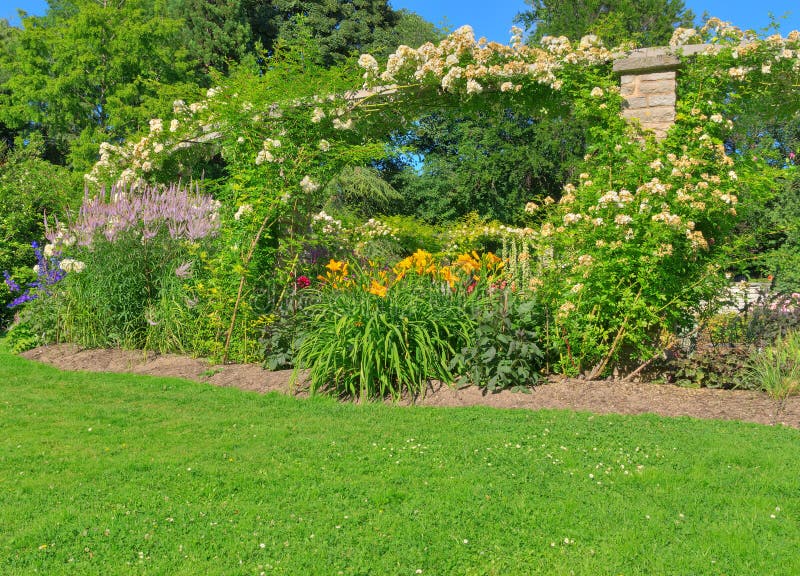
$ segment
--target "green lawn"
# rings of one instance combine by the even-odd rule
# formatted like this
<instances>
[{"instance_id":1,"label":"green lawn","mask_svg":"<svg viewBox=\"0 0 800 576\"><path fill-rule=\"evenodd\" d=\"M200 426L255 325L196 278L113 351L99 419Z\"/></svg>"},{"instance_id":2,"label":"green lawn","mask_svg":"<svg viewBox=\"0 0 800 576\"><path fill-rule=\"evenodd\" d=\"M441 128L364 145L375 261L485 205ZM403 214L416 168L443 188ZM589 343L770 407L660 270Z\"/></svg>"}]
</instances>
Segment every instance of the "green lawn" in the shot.
<instances>
[{"instance_id":1,"label":"green lawn","mask_svg":"<svg viewBox=\"0 0 800 576\"><path fill-rule=\"evenodd\" d=\"M420 408L340 404L325 398L300 400L274 395L264 396L173 379L63 372L0 352L0 574L289 574L459 575L464 574L648 574L797 575L800 571L800 431L747 424L650 417L595 416L583 413Z\"/></svg>"}]
</instances>

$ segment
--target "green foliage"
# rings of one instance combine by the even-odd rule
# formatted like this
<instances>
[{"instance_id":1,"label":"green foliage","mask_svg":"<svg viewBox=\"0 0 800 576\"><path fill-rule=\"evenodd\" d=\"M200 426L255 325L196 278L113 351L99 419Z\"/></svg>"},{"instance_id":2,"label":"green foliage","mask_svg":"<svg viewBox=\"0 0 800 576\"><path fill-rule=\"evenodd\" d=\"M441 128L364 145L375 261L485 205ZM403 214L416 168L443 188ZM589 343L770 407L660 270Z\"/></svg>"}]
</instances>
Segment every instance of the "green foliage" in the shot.
<instances>
[{"instance_id":1,"label":"green foliage","mask_svg":"<svg viewBox=\"0 0 800 576\"><path fill-rule=\"evenodd\" d=\"M408 164L398 172L386 174L390 181L403 196L403 203L396 203L395 209L400 213L414 215L430 222L439 223L455 220L472 212L510 224L520 224L524 219L524 207L527 202L551 196L557 199L564 183L575 176L585 148L585 125L567 111L553 110L532 118L530 111L505 109L484 102L480 109L447 109L425 116L413 124L411 129L396 138L396 143L415 153L404 161L412 164L422 160L421 170Z\"/></svg>"},{"instance_id":2,"label":"green foliage","mask_svg":"<svg viewBox=\"0 0 800 576\"><path fill-rule=\"evenodd\" d=\"M682 0L570 0L566 1L548 0L525 0L530 9L519 14L517 20L533 31L532 38L539 41L543 36L565 36L575 41L588 34L596 34L609 46L617 46L631 41L639 46L660 46L667 45L676 26L691 28L695 22L692 10L687 10Z\"/></svg>"},{"instance_id":3,"label":"green foliage","mask_svg":"<svg viewBox=\"0 0 800 576\"><path fill-rule=\"evenodd\" d=\"M0 272L8 271L22 287L35 278L31 268L37 261L30 243L44 238L44 215L51 217L64 213L77 199L75 178L67 171L40 158L45 149L40 135L35 134L25 143L21 137L17 139L14 148L0 150ZM7 322L12 312L5 306L12 298L4 283L0 288L0 327Z\"/></svg>"},{"instance_id":4,"label":"green foliage","mask_svg":"<svg viewBox=\"0 0 800 576\"><path fill-rule=\"evenodd\" d=\"M752 364L752 378L772 397L784 401L788 396L800 393L800 331L794 331L777 340L773 345L753 355Z\"/></svg>"},{"instance_id":5,"label":"green foliage","mask_svg":"<svg viewBox=\"0 0 800 576\"><path fill-rule=\"evenodd\" d=\"M229 64L242 61L247 54L255 51L251 24L248 19L247 2L240 0L168 0L169 11L172 17L183 20L183 44L193 60L195 60L203 71L207 72L211 69L227 71Z\"/></svg>"},{"instance_id":6,"label":"green foliage","mask_svg":"<svg viewBox=\"0 0 800 576\"><path fill-rule=\"evenodd\" d=\"M384 28L375 30L370 52L379 57L384 57L395 50L398 46L403 45L414 47L420 46L427 42L438 42L445 36L446 31L427 21L418 14L406 9L395 11L396 20L391 28Z\"/></svg>"},{"instance_id":7,"label":"green foliage","mask_svg":"<svg viewBox=\"0 0 800 576\"><path fill-rule=\"evenodd\" d=\"M192 283L178 277L175 272L184 264L190 264L189 274L196 275L199 247L172 240L164 231L157 236L143 243L138 235L126 234L112 242L97 239L89 249L75 249L70 252L87 266L81 273L69 274L59 287L59 292L48 300L59 309L59 339L90 348L107 347L145 348L166 352L191 351L190 345L193 340L199 309L195 309L197 297Z\"/></svg>"},{"instance_id":8,"label":"green foliage","mask_svg":"<svg viewBox=\"0 0 800 576\"><path fill-rule=\"evenodd\" d=\"M8 331L5 336L8 349L15 355L34 348L42 343L40 338L33 330L29 324L25 323L15 323Z\"/></svg>"},{"instance_id":9,"label":"green foliage","mask_svg":"<svg viewBox=\"0 0 800 576\"><path fill-rule=\"evenodd\" d=\"M658 372L668 382L679 386L691 388L744 389L758 389L759 385L748 373L748 367L753 348L744 344L708 346L691 352L678 352L665 363L656 364Z\"/></svg>"},{"instance_id":10,"label":"green foliage","mask_svg":"<svg viewBox=\"0 0 800 576\"><path fill-rule=\"evenodd\" d=\"M399 19L399 14L392 10L387 0L343 0L336 2L321 0L275 0L269 4L274 16L270 25L277 27L277 36L284 41L291 42L298 37L298 28L307 27L318 48L318 63L327 66L344 62L348 57L370 51L374 45L374 38L388 35ZM274 38L260 37L264 46L271 49L274 45Z\"/></svg>"},{"instance_id":11,"label":"green foliage","mask_svg":"<svg viewBox=\"0 0 800 576\"><path fill-rule=\"evenodd\" d=\"M418 250L423 250L435 254L442 252L444 244L439 228L412 216L393 215L384 218L385 223L393 228L394 233L405 254L410 254Z\"/></svg>"},{"instance_id":12,"label":"green foliage","mask_svg":"<svg viewBox=\"0 0 800 576\"><path fill-rule=\"evenodd\" d=\"M783 180L784 186L780 187L774 199L764 207L765 217L761 222L764 235L760 237L758 246L765 250L762 254L762 260L767 271L774 276L776 290L786 293L793 292L800 292L800 172L795 165L792 169L793 173Z\"/></svg>"},{"instance_id":13,"label":"green foliage","mask_svg":"<svg viewBox=\"0 0 800 576\"><path fill-rule=\"evenodd\" d=\"M800 295L783 295L779 294L770 298L766 296L747 307L743 313L726 313L713 316L706 321L695 344L689 349L678 348L670 352L667 360L657 362L655 372L663 375L667 381L683 386L733 389L737 388L762 389L761 380L755 377L756 372L751 369L754 361L760 359L765 349L780 348L782 341L787 340L800 328Z\"/></svg>"},{"instance_id":14,"label":"green foliage","mask_svg":"<svg viewBox=\"0 0 800 576\"><path fill-rule=\"evenodd\" d=\"M357 271L352 284L323 290L319 301L305 309L304 337L297 353L296 365L310 370L311 391L330 391L339 396L361 399L380 398L390 395L396 399L406 392L413 397L424 396L428 381L435 378L449 384L454 379L449 362L460 349L469 344L472 336L472 323L461 292L449 292L440 281L418 274L410 273L385 290L375 289L375 280Z\"/></svg>"},{"instance_id":15,"label":"green foliage","mask_svg":"<svg viewBox=\"0 0 800 576\"><path fill-rule=\"evenodd\" d=\"M77 171L86 171L95 160L99 144L104 141L116 142L145 128L150 117L163 115L178 97L196 93L193 64L180 42L181 24L161 13L150 0L131 0L121 3L99 3L88 0L73 0L49 11L44 17L26 17L13 49L13 66L5 83L0 120L15 129L38 130L44 134L49 145L48 155L59 163L67 163Z\"/></svg>"},{"instance_id":16,"label":"green foliage","mask_svg":"<svg viewBox=\"0 0 800 576\"><path fill-rule=\"evenodd\" d=\"M515 391L526 391L538 382L544 358L544 352L540 347L541 340L540 333L543 322L541 311L536 301L508 288L497 288L490 292L486 299L473 309L474 334L470 345L465 347L453 359L451 367L459 373L458 383L463 384L473 384L492 392L508 389Z\"/></svg>"},{"instance_id":17,"label":"green foliage","mask_svg":"<svg viewBox=\"0 0 800 576\"><path fill-rule=\"evenodd\" d=\"M303 321L304 309L312 303L316 303L319 299L319 292L309 288L311 281L308 277L301 276L296 279L290 293L280 300L275 307L265 326L260 340L265 367L270 370L289 369L294 367L299 344L303 337L304 325Z\"/></svg>"},{"instance_id":18,"label":"green foliage","mask_svg":"<svg viewBox=\"0 0 800 576\"><path fill-rule=\"evenodd\" d=\"M384 180L376 169L372 168L356 166L347 166L326 185L325 194L329 199L326 208L332 210L339 210L346 209L364 218L377 214L386 213L391 203L398 201L402 197L389 183Z\"/></svg>"}]
</instances>

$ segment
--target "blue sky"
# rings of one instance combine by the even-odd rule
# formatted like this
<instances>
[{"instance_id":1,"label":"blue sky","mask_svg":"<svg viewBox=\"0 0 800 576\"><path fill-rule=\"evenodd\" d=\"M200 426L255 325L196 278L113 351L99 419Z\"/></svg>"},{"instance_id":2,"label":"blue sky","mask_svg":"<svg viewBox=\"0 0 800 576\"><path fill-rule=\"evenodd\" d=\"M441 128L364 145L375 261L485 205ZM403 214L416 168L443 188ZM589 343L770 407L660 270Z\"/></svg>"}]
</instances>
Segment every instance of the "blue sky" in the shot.
<instances>
[{"instance_id":1,"label":"blue sky","mask_svg":"<svg viewBox=\"0 0 800 576\"><path fill-rule=\"evenodd\" d=\"M389 0L395 9L406 8L418 13L428 20L438 24L444 21L452 28L467 24L473 25L477 36L485 36L489 39L505 43L509 40L508 31L516 14L528 7L523 0ZM751 0L684 0L687 7L693 10L698 17L706 10L710 14L732 22L739 27L759 29L768 25L770 12L779 17L788 11L792 15L780 25L784 34L793 29L800 29L800 0L762 0L758 2ZM17 8L21 8L32 14L42 14L46 9L46 0L0 0L0 18L6 18L18 26Z\"/></svg>"}]
</instances>

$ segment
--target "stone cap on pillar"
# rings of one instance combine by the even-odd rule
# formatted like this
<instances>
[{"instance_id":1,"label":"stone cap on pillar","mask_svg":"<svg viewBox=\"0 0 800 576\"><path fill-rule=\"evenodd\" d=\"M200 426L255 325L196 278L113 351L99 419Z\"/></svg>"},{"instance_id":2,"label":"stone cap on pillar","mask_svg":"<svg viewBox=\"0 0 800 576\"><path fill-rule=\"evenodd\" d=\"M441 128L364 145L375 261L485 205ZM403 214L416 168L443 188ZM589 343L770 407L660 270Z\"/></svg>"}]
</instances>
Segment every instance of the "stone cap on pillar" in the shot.
<instances>
[{"instance_id":1,"label":"stone cap on pillar","mask_svg":"<svg viewBox=\"0 0 800 576\"><path fill-rule=\"evenodd\" d=\"M716 50L716 46L705 44L697 44L678 47L652 47L637 49L618 55L613 64L613 71L620 74L630 75L676 69L680 64L680 56L690 56L702 53L711 53Z\"/></svg>"}]
</instances>

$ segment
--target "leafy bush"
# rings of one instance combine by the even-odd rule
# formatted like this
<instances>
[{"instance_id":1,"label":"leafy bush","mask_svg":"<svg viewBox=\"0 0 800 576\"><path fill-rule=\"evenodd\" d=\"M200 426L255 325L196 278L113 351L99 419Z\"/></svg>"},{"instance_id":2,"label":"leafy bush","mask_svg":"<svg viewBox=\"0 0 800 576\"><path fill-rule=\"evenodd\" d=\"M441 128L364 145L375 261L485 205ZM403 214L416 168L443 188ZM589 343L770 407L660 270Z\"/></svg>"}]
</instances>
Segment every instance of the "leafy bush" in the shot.
<instances>
[{"instance_id":1,"label":"leafy bush","mask_svg":"<svg viewBox=\"0 0 800 576\"><path fill-rule=\"evenodd\" d=\"M55 255L55 270L50 270L40 257L39 273L66 274L53 291L46 288L51 282L38 281L35 306L25 310L24 317L28 323L41 323L40 318L56 318L56 326L44 335L46 340L65 340L89 347L117 346L157 349L161 351L190 351L197 322L203 318L195 284L202 273L199 263L204 252L204 240L214 234L218 225L217 204L209 198L191 192L188 188L175 186L166 189L150 188L135 193L122 189L112 189L110 194L86 199L76 220L70 228L58 225L48 231L49 244L43 250Z\"/></svg>"},{"instance_id":2,"label":"leafy bush","mask_svg":"<svg viewBox=\"0 0 800 576\"><path fill-rule=\"evenodd\" d=\"M43 214L53 215L63 213L76 198L72 178L66 169L53 165L39 157L44 153L44 144L40 136L33 134L27 142L18 138L12 150L0 150L0 240L0 271L7 271L19 284L23 285L36 280L36 275L30 270L37 262L31 243L44 239ZM13 294L5 285L0 285L0 328L10 320L12 312L7 306L19 294Z\"/></svg>"},{"instance_id":3,"label":"leafy bush","mask_svg":"<svg viewBox=\"0 0 800 576\"><path fill-rule=\"evenodd\" d=\"M740 320L743 324L745 341L762 347L771 345L774 341L800 328L800 292L790 294L778 294L769 298L763 305L756 306L749 310L747 315Z\"/></svg>"},{"instance_id":4,"label":"leafy bush","mask_svg":"<svg viewBox=\"0 0 800 576\"><path fill-rule=\"evenodd\" d=\"M270 370L294 368L297 350L302 333L303 325L302 319L304 309L313 302L318 301L319 292L310 288L312 282L307 276L301 275L294 280L289 297L279 297L273 313L268 319L262 335L260 339L265 366Z\"/></svg>"},{"instance_id":5,"label":"leafy bush","mask_svg":"<svg viewBox=\"0 0 800 576\"><path fill-rule=\"evenodd\" d=\"M39 345L40 341L39 335L35 334L28 323L16 323L10 328L6 334L6 341L9 348L13 353L17 354L34 348Z\"/></svg>"},{"instance_id":6,"label":"leafy bush","mask_svg":"<svg viewBox=\"0 0 800 576\"><path fill-rule=\"evenodd\" d=\"M660 373L666 381L683 387L694 388L747 389L753 389L758 387L748 373L748 366L752 351L752 347L740 344L733 346L726 345L706 347L692 352L674 352L675 356L660 367Z\"/></svg>"},{"instance_id":7,"label":"leafy bush","mask_svg":"<svg viewBox=\"0 0 800 576\"><path fill-rule=\"evenodd\" d=\"M800 391L800 331L794 331L777 340L774 344L753 355L751 372L755 381L772 397L781 400Z\"/></svg>"},{"instance_id":8,"label":"leafy bush","mask_svg":"<svg viewBox=\"0 0 800 576\"><path fill-rule=\"evenodd\" d=\"M483 301L473 308L474 335L469 346L464 347L451 363L451 367L460 371L459 382L477 385L493 392L505 389L524 390L538 382L540 369L543 365L544 353L539 346L540 339L539 328L542 324L541 313L534 299L527 299L517 292L505 288L495 290Z\"/></svg>"},{"instance_id":9,"label":"leafy bush","mask_svg":"<svg viewBox=\"0 0 800 576\"><path fill-rule=\"evenodd\" d=\"M297 366L311 369L311 391L328 390L340 395L362 399L390 396L397 398L405 391L414 396L424 395L427 379L437 379L449 384L455 379L450 362L462 348L470 345L474 327L467 303L481 293L474 274L497 263L487 256L483 262L472 255L464 255L451 266L437 266L429 253L419 251L396 265L392 271L379 270L373 273L357 270L351 276L347 263L331 261L319 302L308 307L305 312L305 335L297 353ZM482 283L488 279L484 273Z\"/></svg>"}]
</instances>

